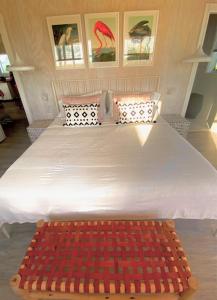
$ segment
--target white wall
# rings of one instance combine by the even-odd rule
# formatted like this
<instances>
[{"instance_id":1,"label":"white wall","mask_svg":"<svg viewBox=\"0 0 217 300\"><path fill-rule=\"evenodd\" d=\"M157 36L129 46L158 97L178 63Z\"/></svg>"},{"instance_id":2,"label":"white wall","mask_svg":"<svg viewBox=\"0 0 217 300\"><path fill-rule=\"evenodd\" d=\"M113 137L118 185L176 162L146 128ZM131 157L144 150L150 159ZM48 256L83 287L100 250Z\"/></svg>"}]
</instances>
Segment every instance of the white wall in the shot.
<instances>
[{"instance_id":1,"label":"white wall","mask_svg":"<svg viewBox=\"0 0 217 300\"><path fill-rule=\"evenodd\" d=\"M200 63L199 65L197 74L192 92L195 92L203 95L203 105L201 110L196 119L196 122L202 127L206 127L206 125L209 115L211 109L213 105L217 100L217 74L212 74L206 73L206 69L207 65L206 63Z\"/></svg>"},{"instance_id":2,"label":"white wall","mask_svg":"<svg viewBox=\"0 0 217 300\"><path fill-rule=\"evenodd\" d=\"M197 72L192 92L198 93L203 95L203 104L202 108L195 121L194 121L196 129L197 124L201 127L206 127L209 116L212 109L216 107L217 99L217 73L207 73L206 71L207 67L207 63L200 63ZM211 15L208 25L203 47L204 51L207 55L210 55L212 51L216 41L217 33L217 15Z\"/></svg>"},{"instance_id":3,"label":"white wall","mask_svg":"<svg viewBox=\"0 0 217 300\"><path fill-rule=\"evenodd\" d=\"M1 35L0 36L0 54L5 54L6 52L5 53L5 48L3 43Z\"/></svg>"},{"instance_id":4,"label":"white wall","mask_svg":"<svg viewBox=\"0 0 217 300\"><path fill-rule=\"evenodd\" d=\"M185 64L180 61L191 54L195 51L200 30L205 7L207 0L95 0L84 0L80 1L74 0L1 0L0 13L3 15L16 60L20 60L25 64L36 66L36 71L22 74L22 79L34 119L41 119L53 116L56 112L51 85L52 79L69 79L119 77L124 77L150 75L160 75L161 79L160 90L163 102L162 109L162 113L179 113L181 112L191 69L191 64ZM158 9L160 12L154 65L151 67L124 67L100 69L89 69L76 71L72 70L64 71L56 71L54 65L46 20L46 16L56 16L60 15L118 11L120 12L120 37L122 37L122 24L124 11L140 10L147 10L151 10ZM47 95L48 101L42 99ZM121 40L120 47L123 45Z\"/></svg>"}]
</instances>

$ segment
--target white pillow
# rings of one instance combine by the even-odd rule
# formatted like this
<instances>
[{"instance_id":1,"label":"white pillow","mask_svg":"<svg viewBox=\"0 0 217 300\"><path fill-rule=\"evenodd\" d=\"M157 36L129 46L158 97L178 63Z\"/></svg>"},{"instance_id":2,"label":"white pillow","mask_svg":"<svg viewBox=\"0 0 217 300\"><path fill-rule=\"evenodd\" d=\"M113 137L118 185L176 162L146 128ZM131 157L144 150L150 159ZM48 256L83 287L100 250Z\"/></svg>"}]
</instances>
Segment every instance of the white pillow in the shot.
<instances>
[{"instance_id":1,"label":"white pillow","mask_svg":"<svg viewBox=\"0 0 217 300\"><path fill-rule=\"evenodd\" d=\"M108 113L111 119L115 122L119 122L119 112L118 105L117 107L118 102L128 103L143 102L154 102L153 112L152 117L152 122L156 120L158 113L158 102L160 98L160 93L156 92L143 92L139 91L139 92L135 91L131 92L120 92L109 90L108 91L108 95L107 100L109 108L109 113Z\"/></svg>"},{"instance_id":2,"label":"white pillow","mask_svg":"<svg viewBox=\"0 0 217 300\"><path fill-rule=\"evenodd\" d=\"M151 123L153 120L154 101L149 101L143 102L145 101L138 102L140 101L129 103L121 102L121 101L117 103L119 114L119 118L118 123L124 124L131 123Z\"/></svg>"},{"instance_id":3,"label":"white pillow","mask_svg":"<svg viewBox=\"0 0 217 300\"><path fill-rule=\"evenodd\" d=\"M95 103L96 104L90 103L92 104L87 104L63 105L65 112L65 124L62 126L72 127L89 126L93 126L100 125L99 119L98 118L98 114L99 104Z\"/></svg>"}]
</instances>

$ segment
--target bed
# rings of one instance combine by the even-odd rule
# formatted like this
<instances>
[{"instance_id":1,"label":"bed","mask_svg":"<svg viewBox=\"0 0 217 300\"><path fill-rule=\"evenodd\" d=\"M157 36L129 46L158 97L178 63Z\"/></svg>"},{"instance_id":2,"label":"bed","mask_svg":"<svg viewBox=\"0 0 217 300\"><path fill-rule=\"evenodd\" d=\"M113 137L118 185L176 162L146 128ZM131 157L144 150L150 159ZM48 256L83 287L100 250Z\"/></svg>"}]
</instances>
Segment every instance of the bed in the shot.
<instances>
[{"instance_id":1,"label":"bed","mask_svg":"<svg viewBox=\"0 0 217 300\"><path fill-rule=\"evenodd\" d=\"M195 149L159 116L156 124L133 125L135 124L117 125L109 123L96 127L80 128L71 128L63 127L61 118L57 118L31 147L9 168L0 180L0 223L29 222L35 222L41 219L128 219L165 218L174 219L178 218L199 219L217 219L217 173L213 166ZM86 82L58 83L53 85L55 89L55 94L70 94L76 89L77 93L89 90L88 85L95 89L126 89L134 87L138 90L143 90L155 89L159 81L155 78L136 80L115 80L106 81Z\"/></svg>"},{"instance_id":2,"label":"bed","mask_svg":"<svg viewBox=\"0 0 217 300\"><path fill-rule=\"evenodd\" d=\"M207 160L162 119L159 117L157 123L152 125L114 125L108 124L103 126L87 128L66 128L61 126L61 120L56 119L34 144L12 165L0 180L0 222L35 222L40 219L70 218L77 219L104 218L116 218L120 219L164 218L217 219L217 172Z\"/></svg>"}]
</instances>

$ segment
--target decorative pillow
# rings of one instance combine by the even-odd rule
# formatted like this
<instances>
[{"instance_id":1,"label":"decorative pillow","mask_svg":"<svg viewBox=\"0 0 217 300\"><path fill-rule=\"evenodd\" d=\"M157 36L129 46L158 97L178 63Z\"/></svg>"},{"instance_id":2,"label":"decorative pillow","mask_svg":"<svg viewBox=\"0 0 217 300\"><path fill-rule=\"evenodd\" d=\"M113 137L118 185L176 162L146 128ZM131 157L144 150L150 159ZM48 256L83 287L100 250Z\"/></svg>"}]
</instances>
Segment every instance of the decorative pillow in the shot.
<instances>
[{"instance_id":1,"label":"decorative pillow","mask_svg":"<svg viewBox=\"0 0 217 300\"><path fill-rule=\"evenodd\" d=\"M104 114L105 114L105 104L106 92L104 91L96 91L94 92L87 93L85 94L75 95L65 96L61 96L61 98L58 102L59 109L62 117L65 117L65 112L63 108L63 104L68 104L66 105L75 104L85 104L96 103L100 105L99 114L99 118L101 122L102 122Z\"/></svg>"},{"instance_id":2,"label":"decorative pillow","mask_svg":"<svg viewBox=\"0 0 217 300\"><path fill-rule=\"evenodd\" d=\"M153 101L149 101L143 102L145 101L137 102L126 103L121 101L116 105L118 106L119 114L119 119L118 123L124 124L131 123L137 123L141 122L148 123L152 122L153 118L154 103Z\"/></svg>"},{"instance_id":3,"label":"decorative pillow","mask_svg":"<svg viewBox=\"0 0 217 300\"><path fill-rule=\"evenodd\" d=\"M153 106L152 110L152 114L149 118L149 122L151 122L155 121L157 114L158 107L158 103L160 96L160 94L155 92L145 92L147 93L141 92L136 92L132 93L122 93L114 94L112 98L113 112L113 119L115 122L119 122L120 116L120 114L119 103L132 104L144 103L143 104L147 103L147 106L149 106L149 112L150 110L150 106L152 107ZM143 121L141 122L145 122L147 121Z\"/></svg>"},{"instance_id":4,"label":"decorative pillow","mask_svg":"<svg viewBox=\"0 0 217 300\"><path fill-rule=\"evenodd\" d=\"M88 104L81 104L75 105L77 104L69 105L65 104L63 105L65 112L65 117L66 115L64 127L65 126L69 127L88 126L93 126L100 125L99 119L98 118L98 114L99 104L95 103L92 103Z\"/></svg>"}]
</instances>

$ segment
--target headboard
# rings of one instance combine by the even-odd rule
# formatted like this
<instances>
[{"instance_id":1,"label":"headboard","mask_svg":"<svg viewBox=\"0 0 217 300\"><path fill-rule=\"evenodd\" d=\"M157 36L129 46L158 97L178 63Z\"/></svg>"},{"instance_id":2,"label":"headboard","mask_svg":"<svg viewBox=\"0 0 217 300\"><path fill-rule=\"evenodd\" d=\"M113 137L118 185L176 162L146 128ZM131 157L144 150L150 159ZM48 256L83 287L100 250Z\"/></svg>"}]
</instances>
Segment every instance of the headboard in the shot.
<instances>
[{"instance_id":1,"label":"headboard","mask_svg":"<svg viewBox=\"0 0 217 300\"><path fill-rule=\"evenodd\" d=\"M52 86L55 98L56 106L58 110L58 101L63 95L66 96L72 95L81 94L98 90L109 90L127 92L127 91L131 92L135 92L159 91L159 76L150 75L152 76L135 77L127 78L109 78L93 79L71 80L58 80L52 81Z\"/></svg>"}]
</instances>

